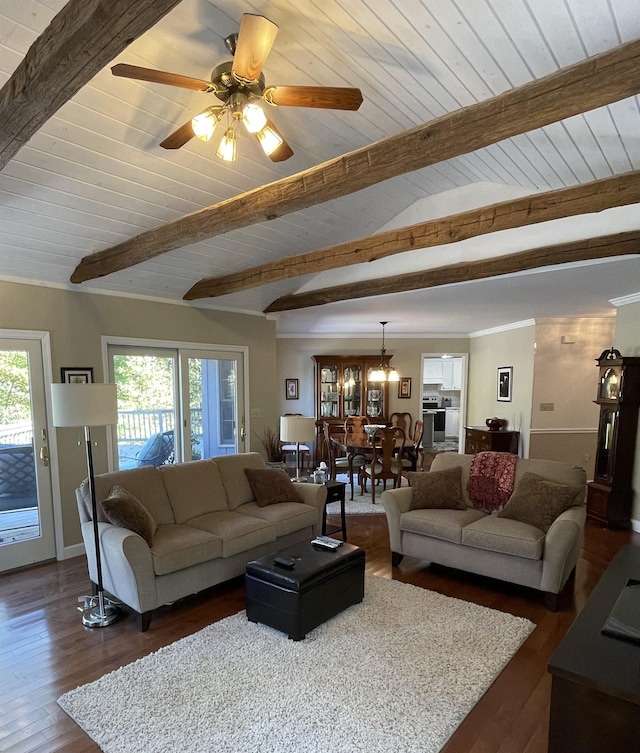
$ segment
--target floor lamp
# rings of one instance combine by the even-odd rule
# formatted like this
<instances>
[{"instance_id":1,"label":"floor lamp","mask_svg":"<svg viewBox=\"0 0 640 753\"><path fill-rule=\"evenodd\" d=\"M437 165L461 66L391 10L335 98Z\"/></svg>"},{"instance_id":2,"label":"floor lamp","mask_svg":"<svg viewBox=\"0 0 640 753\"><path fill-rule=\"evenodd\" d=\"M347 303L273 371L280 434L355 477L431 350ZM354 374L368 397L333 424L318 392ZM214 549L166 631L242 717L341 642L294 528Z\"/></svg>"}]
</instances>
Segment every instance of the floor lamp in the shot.
<instances>
[{"instance_id":1,"label":"floor lamp","mask_svg":"<svg viewBox=\"0 0 640 753\"><path fill-rule=\"evenodd\" d=\"M51 385L53 425L57 427L84 427L89 489L90 493L97 574L97 592L95 596L84 597L85 606L83 610L82 623L88 627L104 627L110 625L119 618L121 611L118 605L104 595L102 576L98 521L90 427L112 425L118 423L116 384L99 384L57 383Z\"/></svg>"},{"instance_id":2,"label":"floor lamp","mask_svg":"<svg viewBox=\"0 0 640 753\"><path fill-rule=\"evenodd\" d=\"M299 460L300 448L300 443L304 443L313 440L316 432L316 419L313 417L308 417L295 415L280 417L280 439L283 443L296 444L296 481L300 481L300 464Z\"/></svg>"}]
</instances>

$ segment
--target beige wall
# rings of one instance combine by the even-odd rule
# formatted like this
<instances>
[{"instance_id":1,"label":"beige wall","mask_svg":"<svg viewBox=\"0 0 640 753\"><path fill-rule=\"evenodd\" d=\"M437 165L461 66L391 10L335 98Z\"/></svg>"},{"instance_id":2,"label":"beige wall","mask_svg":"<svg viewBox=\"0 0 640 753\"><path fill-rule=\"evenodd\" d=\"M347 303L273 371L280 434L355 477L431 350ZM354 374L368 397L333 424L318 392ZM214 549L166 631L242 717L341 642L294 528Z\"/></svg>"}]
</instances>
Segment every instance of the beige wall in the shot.
<instances>
[{"instance_id":1,"label":"beige wall","mask_svg":"<svg viewBox=\"0 0 640 753\"><path fill-rule=\"evenodd\" d=\"M247 409L255 408L261 411L261 418L253 421L252 428L260 434L263 423L276 421L280 408L273 396L277 394L276 376L275 322L260 316L241 315L177 305L103 295L93 295L39 286L30 286L0 281L0 329L34 330L50 332L53 374L44 376L47 381L59 381L60 366L93 366L95 381L103 381L101 339L102 335L145 339L223 345L249 346L249 382L250 404ZM86 475L86 464L83 447L77 444L79 433L71 429L59 429L56 434L58 442L61 510L64 546L68 547L81 542L80 531L73 490ZM95 457L96 473L107 470L106 434L104 430L94 430L93 436L98 442ZM260 449L255 435L249 432L251 449Z\"/></svg>"},{"instance_id":2,"label":"beige wall","mask_svg":"<svg viewBox=\"0 0 640 753\"><path fill-rule=\"evenodd\" d=\"M615 346L624 356L640 357L640 301L619 306L617 310ZM635 531L640 531L640 426L639 426L635 449L635 457L633 479L634 500L632 514L632 526Z\"/></svg>"},{"instance_id":3,"label":"beige wall","mask_svg":"<svg viewBox=\"0 0 640 753\"><path fill-rule=\"evenodd\" d=\"M534 360L534 379L531 424L530 457L559 460L584 467L589 478L593 478L599 409L593 401L597 393L598 371L595 360L613 342L615 330L615 318L561 318L536 320L536 346ZM541 404L553 404L553 410L541 411Z\"/></svg>"},{"instance_id":4,"label":"beige wall","mask_svg":"<svg viewBox=\"0 0 640 753\"><path fill-rule=\"evenodd\" d=\"M535 343L535 324L525 326L472 338L470 344L468 409L467 424L484 427L486 418L495 416L508 420L508 428L521 432L521 457L529 457L529 434L531 415L531 405L533 390L533 362ZM512 402L498 402L497 397L497 369L504 366L513 366Z\"/></svg>"}]
</instances>

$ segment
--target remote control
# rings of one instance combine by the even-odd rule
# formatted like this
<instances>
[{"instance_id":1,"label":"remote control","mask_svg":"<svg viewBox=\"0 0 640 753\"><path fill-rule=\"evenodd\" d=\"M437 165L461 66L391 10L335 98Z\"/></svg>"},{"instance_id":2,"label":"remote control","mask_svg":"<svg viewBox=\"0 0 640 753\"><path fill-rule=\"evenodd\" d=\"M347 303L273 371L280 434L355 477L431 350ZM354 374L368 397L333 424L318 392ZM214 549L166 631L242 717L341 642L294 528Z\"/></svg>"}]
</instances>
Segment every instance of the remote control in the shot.
<instances>
[{"instance_id":1,"label":"remote control","mask_svg":"<svg viewBox=\"0 0 640 753\"><path fill-rule=\"evenodd\" d=\"M279 556L275 556L273 560L275 564L288 569L293 569L295 566L295 560L291 557L277 555Z\"/></svg>"},{"instance_id":2,"label":"remote control","mask_svg":"<svg viewBox=\"0 0 640 753\"><path fill-rule=\"evenodd\" d=\"M321 535L316 537L315 541L322 541L339 546L343 546L343 541L333 538L332 538L328 536Z\"/></svg>"},{"instance_id":3,"label":"remote control","mask_svg":"<svg viewBox=\"0 0 640 753\"><path fill-rule=\"evenodd\" d=\"M335 551L339 548L339 544L332 543L318 539L315 539L311 542L314 547L323 549L331 551Z\"/></svg>"}]
</instances>

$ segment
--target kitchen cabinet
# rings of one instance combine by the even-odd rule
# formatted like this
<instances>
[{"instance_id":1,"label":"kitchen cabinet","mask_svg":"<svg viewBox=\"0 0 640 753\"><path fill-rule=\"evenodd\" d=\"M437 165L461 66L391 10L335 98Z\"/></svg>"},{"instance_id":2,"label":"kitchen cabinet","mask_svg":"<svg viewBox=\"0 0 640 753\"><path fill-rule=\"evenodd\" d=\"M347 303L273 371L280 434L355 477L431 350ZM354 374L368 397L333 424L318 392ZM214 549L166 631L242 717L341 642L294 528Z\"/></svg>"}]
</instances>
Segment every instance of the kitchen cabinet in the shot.
<instances>
[{"instance_id":1,"label":"kitchen cabinet","mask_svg":"<svg viewBox=\"0 0 640 753\"><path fill-rule=\"evenodd\" d=\"M423 368L423 384L442 384L443 380L443 360L439 358L425 358Z\"/></svg>"},{"instance_id":2,"label":"kitchen cabinet","mask_svg":"<svg viewBox=\"0 0 640 753\"><path fill-rule=\"evenodd\" d=\"M453 438L457 439L459 435L459 420L460 412L458 408L445 408L445 438Z\"/></svg>"},{"instance_id":3,"label":"kitchen cabinet","mask_svg":"<svg viewBox=\"0 0 640 753\"><path fill-rule=\"evenodd\" d=\"M359 356L313 356L315 366L317 436L316 447L316 461L323 459L323 422L329 423L331 433L339 433L343 431L345 419L350 416L366 415L372 423L387 424L389 413L389 382L374 382L370 380L370 373L380 365L380 354ZM387 355L385 359L388 364L392 357Z\"/></svg>"},{"instance_id":4,"label":"kitchen cabinet","mask_svg":"<svg viewBox=\"0 0 640 753\"><path fill-rule=\"evenodd\" d=\"M455 359L442 359L442 390L461 390L462 374L462 359L457 358Z\"/></svg>"}]
</instances>

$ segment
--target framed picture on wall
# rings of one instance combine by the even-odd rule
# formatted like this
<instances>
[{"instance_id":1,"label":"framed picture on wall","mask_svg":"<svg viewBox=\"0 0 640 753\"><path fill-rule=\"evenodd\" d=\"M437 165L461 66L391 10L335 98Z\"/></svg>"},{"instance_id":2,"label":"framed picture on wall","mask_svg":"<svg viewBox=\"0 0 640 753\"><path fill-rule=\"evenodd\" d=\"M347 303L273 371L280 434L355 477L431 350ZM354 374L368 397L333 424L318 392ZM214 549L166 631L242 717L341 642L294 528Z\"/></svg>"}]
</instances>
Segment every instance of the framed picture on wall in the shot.
<instances>
[{"instance_id":1,"label":"framed picture on wall","mask_svg":"<svg viewBox=\"0 0 640 753\"><path fill-rule=\"evenodd\" d=\"M299 387L298 389L299 380L296 378L289 378L285 380L285 391L287 400L299 399Z\"/></svg>"},{"instance_id":2,"label":"framed picture on wall","mask_svg":"<svg viewBox=\"0 0 640 753\"><path fill-rule=\"evenodd\" d=\"M400 377L398 385L398 398L411 398L411 377Z\"/></svg>"},{"instance_id":3,"label":"framed picture on wall","mask_svg":"<svg viewBox=\"0 0 640 753\"><path fill-rule=\"evenodd\" d=\"M510 402L512 398L513 367L510 366L506 367L499 367L497 371L497 400L503 402Z\"/></svg>"},{"instance_id":4,"label":"framed picture on wall","mask_svg":"<svg viewBox=\"0 0 640 753\"><path fill-rule=\"evenodd\" d=\"M93 383L93 367L61 367L61 381L64 383Z\"/></svg>"}]
</instances>

